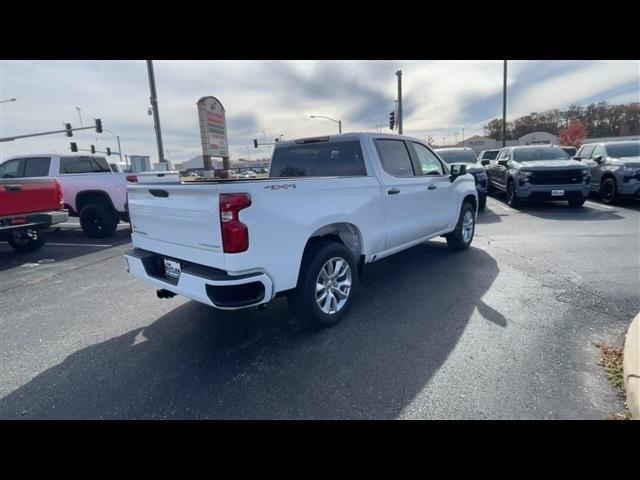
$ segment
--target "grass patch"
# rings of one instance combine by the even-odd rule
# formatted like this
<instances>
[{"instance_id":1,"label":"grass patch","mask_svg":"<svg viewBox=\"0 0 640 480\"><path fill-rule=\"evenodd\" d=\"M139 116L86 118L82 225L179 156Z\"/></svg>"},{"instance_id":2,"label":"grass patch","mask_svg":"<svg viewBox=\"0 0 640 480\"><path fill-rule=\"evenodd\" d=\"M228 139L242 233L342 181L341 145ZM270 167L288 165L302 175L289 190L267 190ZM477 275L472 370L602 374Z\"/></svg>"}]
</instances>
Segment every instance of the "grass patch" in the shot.
<instances>
[{"instance_id":1,"label":"grass patch","mask_svg":"<svg viewBox=\"0 0 640 480\"><path fill-rule=\"evenodd\" d=\"M607 378L615 385L623 399L625 399L625 408L624 412L611 414L607 419L620 420L624 420L631 419L631 414L626 403L626 391L624 382L623 365L623 346L613 346L603 341L598 341L593 344L600 350L601 356L599 363L604 368Z\"/></svg>"}]
</instances>

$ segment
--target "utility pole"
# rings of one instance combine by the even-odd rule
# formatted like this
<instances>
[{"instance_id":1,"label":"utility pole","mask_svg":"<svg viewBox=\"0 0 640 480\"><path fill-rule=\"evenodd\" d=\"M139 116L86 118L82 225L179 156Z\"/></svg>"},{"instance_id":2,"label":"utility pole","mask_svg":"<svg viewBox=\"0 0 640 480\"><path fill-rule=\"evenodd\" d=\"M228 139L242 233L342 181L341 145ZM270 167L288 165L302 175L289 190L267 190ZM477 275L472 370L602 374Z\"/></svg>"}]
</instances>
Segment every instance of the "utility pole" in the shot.
<instances>
[{"instance_id":1,"label":"utility pole","mask_svg":"<svg viewBox=\"0 0 640 480\"><path fill-rule=\"evenodd\" d=\"M83 127L82 119L81 114L81 109L80 107L76 107L77 112L78 110L79 119L81 127Z\"/></svg>"},{"instance_id":2,"label":"utility pole","mask_svg":"<svg viewBox=\"0 0 640 480\"><path fill-rule=\"evenodd\" d=\"M158 153L160 162L165 162L163 150L159 113L157 101L157 97L154 73L152 60L147 60L147 65L150 89L151 97L150 96L151 105L153 110L154 126L156 134Z\"/></svg>"},{"instance_id":3,"label":"utility pole","mask_svg":"<svg viewBox=\"0 0 640 480\"><path fill-rule=\"evenodd\" d=\"M398 99L398 115L396 120L398 127L398 133L402 136L403 130L403 119L402 96L402 71L397 69L396 73L397 77Z\"/></svg>"},{"instance_id":4,"label":"utility pole","mask_svg":"<svg viewBox=\"0 0 640 480\"><path fill-rule=\"evenodd\" d=\"M507 60L504 60L503 69L503 113L502 136L502 147L504 148L506 145L506 115L507 93Z\"/></svg>"}]
</instances>

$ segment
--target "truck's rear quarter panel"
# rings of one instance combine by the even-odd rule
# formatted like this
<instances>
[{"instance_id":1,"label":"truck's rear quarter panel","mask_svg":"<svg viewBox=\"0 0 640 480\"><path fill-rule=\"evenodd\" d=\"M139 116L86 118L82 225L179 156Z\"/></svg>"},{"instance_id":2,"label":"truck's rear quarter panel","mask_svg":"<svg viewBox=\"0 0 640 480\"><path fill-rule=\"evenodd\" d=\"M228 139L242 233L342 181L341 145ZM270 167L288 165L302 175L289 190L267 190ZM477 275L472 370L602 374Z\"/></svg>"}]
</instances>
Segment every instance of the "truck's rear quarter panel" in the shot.
<instances>
[{"instance_id":1,"label":"truck's rear quarter panel","mask_svg":"<svg viewBox=\"0 0 640 480\"><path fill-rule=\"evenodd\" d=\"M54 178L44 177L30 178L0 179L0 216L35 212L56 210L60 209L58 195Z\"/></svg>"}]
</instances>

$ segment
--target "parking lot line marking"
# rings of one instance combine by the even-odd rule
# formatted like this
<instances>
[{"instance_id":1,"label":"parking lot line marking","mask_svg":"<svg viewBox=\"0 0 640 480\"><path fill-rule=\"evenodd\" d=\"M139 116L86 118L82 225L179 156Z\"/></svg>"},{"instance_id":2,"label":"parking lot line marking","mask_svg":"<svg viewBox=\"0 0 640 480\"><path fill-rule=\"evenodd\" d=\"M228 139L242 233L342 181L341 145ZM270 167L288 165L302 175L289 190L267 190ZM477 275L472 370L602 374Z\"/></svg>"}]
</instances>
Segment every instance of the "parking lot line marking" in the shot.
<instances>
[{"instance_id":1,"label":"parking lot line marking","mask_svg":"<svg viewBox=\"0 0 640 480\"><path fill-rule=\"evenodd\" d=\"M83 244L63 243L52 243L48 242L44 245L59 246L74 246L83 247L111 247L114 245L100 244Z\"/></svg>"},{"instance_id":2,"label":"parking lot line marking","mask_svg":"<svg viewBox=\"0 0 640 480\"><path fill-rule=\"evenodd\" d=\"M512 208L502 204L496 200L492 199L491 200L489 203L491 206L496 206L503 209L507 211L514 212L514 211Z\"/></svg>"}]
</instances>

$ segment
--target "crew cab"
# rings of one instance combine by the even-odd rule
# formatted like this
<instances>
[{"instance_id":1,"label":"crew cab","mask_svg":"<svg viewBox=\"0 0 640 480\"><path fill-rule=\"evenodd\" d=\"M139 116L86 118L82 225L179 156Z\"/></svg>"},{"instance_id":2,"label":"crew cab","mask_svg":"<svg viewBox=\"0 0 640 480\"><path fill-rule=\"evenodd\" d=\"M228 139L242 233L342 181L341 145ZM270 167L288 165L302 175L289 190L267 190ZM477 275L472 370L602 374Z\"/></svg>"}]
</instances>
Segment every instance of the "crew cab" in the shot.
<instances>
[{"instance_id":1,"label":"crew cab","mask_svg":"<svg viewBox=\"0 0 640 480\"><path fill-rule=\"evenodd\" d=\"M451 147L447 148L434 149L435 151L448 165L466 165L466 171L474 176L478 193L478 210L483 211L486 206L488 180L485 167L477 161L478 159L472 149L467 147Z\"/></svg>"},{"instance_id":2,"label":"crew cab","mask_svg":"<svg viewBox=\"0 0 640 480\"><path fill-rule=\"evenodd\" d=\"M611 142L584 144L574 158L589 167L591 175L590 187L593 192L597 193L601 201L606 204L614 203L620 197L631 197L640 198L640 141L626 141L622 142Z\"/></svg>"},{"instance_id":3,"label":"crew cab","mask_svg":"<svg viewBox=\"0 0 640 480\"><path fill-rule=\"evenodd\" d=\"M508 205L516 209L521 201L532 200L566 200L571 207L581 207L589 196L590 171L581 162L570 159L566 152L560 148L551 146L515 146L501 149L495 160L491 160L487 168L487 172L489 179L489 195L498 191L506 192Z\"/></svg>"},{"instance_id":4,"label":"crew cab","mask_svg":"<svg viewBox=\"0 0 640 480\"><path fill-rule=\"evenodd\" d=\"M23 171L20 178L56 177L62 186L65 205L71 217L79 217L83 231L90 237L101 238L110 236L115 232L120 221L129 221L126 203L126 190L127 180L136 181L135 175L127 175L113 172L104 157L75 155L37 154L8 158L0 164L6 169L16 171ZM21 170L19 166L25 162L31 167Z\"/></svg>"},{"instance_id":5,"label":"crew cab","mask_svg":"<svg viewBox=\"0 0 640 480\"><path fill-rule=\"evenodd\" d=\"M175 173L140 175L138 183L128 185L129 210L131 217L133 249L125 253L129 273L157 287L160 298L178 294L220 309L237 309L263 305L278 296L286 295L294 315L313 326L330 326L341 320L350 305L365 264L376 261L435 237L444 236L450 248L460 250L467 249L473 240L478 201L474 178L467 173L464 165L451 168L420 140L404 136L367 133L347 133L338 135L278 142L273 151L268 178L184 181Z\"/></svg>"},{"instance_id":6,"label":"crew cab","mask_svg":"<svg viewBox=\"0 0 640 480\"><path fill-rule=\"evenodd\" d=\"M36 178L24 178L20 176L25 170L30 168L29 161L18 164L0 165L0 240L6 241L16 250L20 252L32 251L41 247L45 242L44 232L53 225L66 221L69 216L65 210L61 185L56 179L48 177Z\"/></svg>"}]
</instances>

